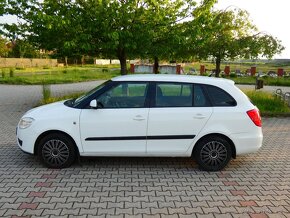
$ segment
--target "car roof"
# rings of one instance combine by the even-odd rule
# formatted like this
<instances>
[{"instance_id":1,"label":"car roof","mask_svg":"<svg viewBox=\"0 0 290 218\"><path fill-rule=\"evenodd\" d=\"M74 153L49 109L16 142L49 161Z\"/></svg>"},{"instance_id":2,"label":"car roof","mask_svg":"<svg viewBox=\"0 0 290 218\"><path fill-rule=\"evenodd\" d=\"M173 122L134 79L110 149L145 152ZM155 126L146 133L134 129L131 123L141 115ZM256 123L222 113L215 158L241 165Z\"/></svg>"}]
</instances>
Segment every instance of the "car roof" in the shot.
<instances>
[{"instance_id":1,"label":"car roof","mask_svg":"<svg viewBox=\"0 0 290 218\"><path fill-rule=\"evenodd\" d=\"M234 81L226 79L220 78L201 76L183 75L179 75L157 74L137 74L133 75L125 75L112 78L112 81L154 81L177 82L198 83L213 84L215 85L228 83L233 85Z\"/></svg>"}]
</instances>

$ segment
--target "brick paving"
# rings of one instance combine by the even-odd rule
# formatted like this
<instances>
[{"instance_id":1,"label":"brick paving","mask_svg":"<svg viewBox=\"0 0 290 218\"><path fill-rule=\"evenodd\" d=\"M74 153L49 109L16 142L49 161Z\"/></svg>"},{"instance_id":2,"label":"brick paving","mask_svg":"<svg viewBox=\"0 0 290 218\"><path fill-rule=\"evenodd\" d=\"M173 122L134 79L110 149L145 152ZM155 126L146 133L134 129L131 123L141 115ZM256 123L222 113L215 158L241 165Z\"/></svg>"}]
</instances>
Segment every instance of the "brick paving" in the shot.
<instances>
[{"instance_id":1,"label":"brick paving","mask_svg":"<svg viewBox=\"0 0 290 218\"><path fill-rule=\"evenodd\" d=\"M16 145L15 128L20 117L25 111L37 104L41 97L41 86L12 86L0 85L0 208L0 217L143 217L174 217L178 218L189 217L211 217L215 218L240 217L259 218L270 217L290 217L290 118L267 118L263 119L264 142L261 150L255 154L240 156L231 162L224 171L211 173L200 171L195 162L187 158L83 158L80 163L74 164L71 168L58 170L48 169L42 166L36 157L30 156L21 152ZM63 90L84 90L92 88L93 82L90 87L83 84L69 85ZM54 93L62 93L62 86L53 86Z\"/></svg>"}]
</instances>

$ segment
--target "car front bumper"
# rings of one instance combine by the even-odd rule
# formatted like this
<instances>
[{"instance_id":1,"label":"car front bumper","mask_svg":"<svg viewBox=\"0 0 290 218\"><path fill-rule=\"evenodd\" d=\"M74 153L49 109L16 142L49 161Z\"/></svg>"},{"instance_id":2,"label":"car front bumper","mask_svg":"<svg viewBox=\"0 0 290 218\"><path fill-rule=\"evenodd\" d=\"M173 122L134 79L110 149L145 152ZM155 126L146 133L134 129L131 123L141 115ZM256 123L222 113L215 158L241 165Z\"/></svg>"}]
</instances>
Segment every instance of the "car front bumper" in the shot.
<instances>
[{"instance_id":1,"label":"car front bumper","mask_svg":"<svg viewBox=\"0 0 290 218\"><path fill-rule=\"evenodd\" d=\"M17 142L18 146L22 151L26 153L33 154L34 152L34 147L36 136L31 131L27 131L27 129L21 129L17 127L16 130Z\"/></svg>"}]
</instances>

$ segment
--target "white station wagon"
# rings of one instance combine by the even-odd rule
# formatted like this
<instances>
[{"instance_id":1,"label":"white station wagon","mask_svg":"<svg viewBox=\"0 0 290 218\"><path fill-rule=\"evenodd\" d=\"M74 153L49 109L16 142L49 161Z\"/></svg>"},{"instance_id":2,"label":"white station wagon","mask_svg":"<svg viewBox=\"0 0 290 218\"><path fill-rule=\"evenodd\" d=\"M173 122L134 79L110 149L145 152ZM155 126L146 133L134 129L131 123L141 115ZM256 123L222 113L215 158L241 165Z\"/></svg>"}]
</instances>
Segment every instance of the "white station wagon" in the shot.
<instances>
[{"instance_id":1,"label":"white station wagon","mask_svg":"<svg viewBox=\"0 0 290 218\"><path fill-rule=\"evenodd\" d=\"M19 147L25 152L38 155L46 166L54 168L61 168L68 167L75 161L78 156L153 156L176 157L193 157L202 170L215 171L223 169L231 159L237 155L255 152L261 147L263 138L259 111L239 89L235 86L233 81L224 79L194 76L172 75L129 75L114 78L97 87L79 98L55 103L35 108L27 112L21 119L17 128L17 139Z\"/></svg>"}]
</instances>

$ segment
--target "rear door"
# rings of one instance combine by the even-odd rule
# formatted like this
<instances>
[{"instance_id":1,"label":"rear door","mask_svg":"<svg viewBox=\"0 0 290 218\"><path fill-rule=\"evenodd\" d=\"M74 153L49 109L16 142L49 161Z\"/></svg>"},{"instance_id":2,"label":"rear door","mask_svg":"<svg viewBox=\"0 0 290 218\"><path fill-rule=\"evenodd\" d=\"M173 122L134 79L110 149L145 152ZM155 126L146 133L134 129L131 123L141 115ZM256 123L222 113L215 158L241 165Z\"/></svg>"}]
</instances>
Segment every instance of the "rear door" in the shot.
<instances>
[{"instance_id":1,"label":"rear door","mask_svg":"<svg viewBox=\"0 0 290 218\"><path fill-rule=\"evenodd\" d=\"M149 111L149 115L147 135L147 152L149 155L180 156L184 155L193 141L195 137L205 125L212 113L212 108L208 100L205 95L201 85L194 85L190 83L156 82L154 88L155 92L151 103L152 105Z\"/></svg>"}]
</instances>

